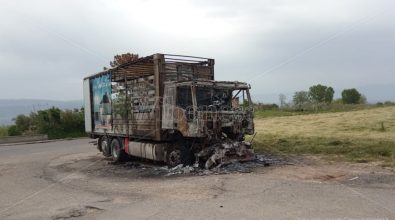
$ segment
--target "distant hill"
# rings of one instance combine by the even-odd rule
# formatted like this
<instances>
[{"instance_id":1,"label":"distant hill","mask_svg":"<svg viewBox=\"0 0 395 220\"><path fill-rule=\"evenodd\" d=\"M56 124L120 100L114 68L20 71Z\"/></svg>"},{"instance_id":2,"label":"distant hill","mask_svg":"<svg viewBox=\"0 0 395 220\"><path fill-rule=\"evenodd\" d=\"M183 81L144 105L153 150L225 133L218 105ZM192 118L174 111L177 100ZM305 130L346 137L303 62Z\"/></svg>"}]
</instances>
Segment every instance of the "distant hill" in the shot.
<instances>
[{"instance_id":1,"label":"distant hill","mask_svg":"<svg viewBox=\"0 0 395 220\"><path fill-rule=\"evenodd\" d=\"M45 100L27 99L0 99L0 125L8 125L13 123L11 120L20 114L30 114L30 112L41 110L49 108L53 106L62 109L69 109L80 108L84 105L82 100L65 101Z\"/></svg>"}]
</instances>

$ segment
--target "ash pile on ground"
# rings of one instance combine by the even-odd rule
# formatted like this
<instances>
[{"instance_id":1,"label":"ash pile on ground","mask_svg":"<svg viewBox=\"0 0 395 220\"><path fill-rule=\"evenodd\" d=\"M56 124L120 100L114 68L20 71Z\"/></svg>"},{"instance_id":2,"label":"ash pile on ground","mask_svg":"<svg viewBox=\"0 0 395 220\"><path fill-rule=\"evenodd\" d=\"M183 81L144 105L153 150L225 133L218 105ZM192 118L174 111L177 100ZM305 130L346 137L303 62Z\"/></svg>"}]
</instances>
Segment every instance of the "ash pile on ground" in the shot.
<instances>
[{"instance_id":1,"label":"ash pile on ground","mask_svg":"<svg viewBox=\"0 0 395 220\"><path fill-rule=\"evenodd\" d=\"M283 157L269 155L256 155L255 158L247 161L232 160L225 163L220 164L210 169L206 169L198 167L190 166L184 166L181 164L175 167L171 168L167 166L163 166L153 165L131 161L120 164L113 164L117 166L122 166L123 168L136 170L143 176L151 176L149 177L160 176L166 177L173 176L181 176L185 175L190 176L215 175L218 174L241 173L248 173L253 172L254 168L263 167L278 165L290 165L289 160Z\"/></svg>"}]
</instances>

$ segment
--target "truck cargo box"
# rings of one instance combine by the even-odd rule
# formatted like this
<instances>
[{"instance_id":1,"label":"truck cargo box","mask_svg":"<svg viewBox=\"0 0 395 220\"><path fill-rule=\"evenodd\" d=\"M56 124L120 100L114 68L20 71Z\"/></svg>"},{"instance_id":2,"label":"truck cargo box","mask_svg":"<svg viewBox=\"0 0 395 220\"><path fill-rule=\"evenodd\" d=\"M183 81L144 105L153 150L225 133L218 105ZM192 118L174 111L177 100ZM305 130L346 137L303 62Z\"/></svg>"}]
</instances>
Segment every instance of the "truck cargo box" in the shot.
<instances>
[{"instance_id":1,"label":"truck cargo box","mask_svg":"<svg viewBox=\"0 0 395 220\"><path fill-rule=\"evenodd\" d=\"M103 135L113 135L127 137L160 141L162 137L161 131L163 86L165 82L175 82L195 80L214 80L214 60L212 59L198 57L161 54L154 54L98 73L85 78L83 84L85 112L85 130L93 137Z\"/></svg>"}]
</instances>

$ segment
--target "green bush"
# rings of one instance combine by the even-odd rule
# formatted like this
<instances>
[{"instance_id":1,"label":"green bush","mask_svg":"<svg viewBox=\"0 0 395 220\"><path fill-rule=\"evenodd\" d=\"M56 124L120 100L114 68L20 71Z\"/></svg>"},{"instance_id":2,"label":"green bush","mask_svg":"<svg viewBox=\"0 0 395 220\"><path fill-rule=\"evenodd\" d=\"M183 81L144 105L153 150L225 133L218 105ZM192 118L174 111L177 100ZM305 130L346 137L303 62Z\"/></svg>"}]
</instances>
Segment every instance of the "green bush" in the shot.
<instances>
[{"instance_id":1,"label":"green bush","mask_svg":"<svg viewBox=\"0 0 395 220\"><path fill-rule=\"evenodd\" d=\"M6 127L0 127L0 137L3 137L8 136L8 128Z\"/></svg>"},{"instance_id":2,"label":"green bush","mask_svg":"<svg viewBox=\"0 0 395 220\"><path fill-rule=\"evenodd\" d=\"M49 139L65 138L70 137L78 137L85 136L84 119L84 114L83 109L65 110L61 110L58 108L52 107L52 108L35 112L32 112L29 116L23 115L19 115L14 119L15 125L11 126L8 131L9 135L32 134L47 134Z\"/></svg>"},{"instance_id":3,"label":"green bush","mask_svg":"<svg viewBox=\"0 0 395 220\"><path fill-rule=\"evenodd\" d=\"M9 127L8 130L8 135L11 136L17 136L22 135L22 131L19 130L16 125L13 125Z\"/></svg>"}]
</instances>

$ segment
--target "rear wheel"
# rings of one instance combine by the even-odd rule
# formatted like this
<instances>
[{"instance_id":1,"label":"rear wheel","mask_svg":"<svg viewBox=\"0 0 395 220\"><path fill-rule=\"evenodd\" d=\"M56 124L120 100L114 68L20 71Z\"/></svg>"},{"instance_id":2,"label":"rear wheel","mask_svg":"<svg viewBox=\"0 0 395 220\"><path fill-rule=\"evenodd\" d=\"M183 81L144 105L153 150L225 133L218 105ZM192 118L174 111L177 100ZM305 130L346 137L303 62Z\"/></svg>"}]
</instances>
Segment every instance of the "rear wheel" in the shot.
<instances>
[{"instance_id":1,"label":"rear wheel","mask_svg":"<svg viewBox=\"0 0 395 220\"><path fill-rule=\"evenodd\" d=\"M100 148L104 156L108 157L111 156L111 150L109 144L109 140L111 139L107 138L109 137L104 136L100 137L99 141L100 145ZM99 145L98 146L99 148Z\"/></svg>"},{"instance_id":2,"label":"rear wheel","mask_svg":"<svg viewBox=\"0 0 395 220\"><path fill-rule=\"evenodd\" d=\"M120 142L117 138L116 138L112 140L111 145L111 152L112 158L114 162L122 162L126 158L126 154Z\"/></svg>"}]
</instances>

